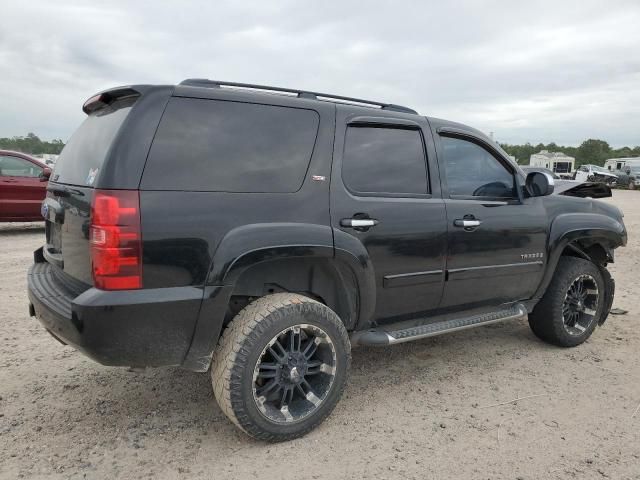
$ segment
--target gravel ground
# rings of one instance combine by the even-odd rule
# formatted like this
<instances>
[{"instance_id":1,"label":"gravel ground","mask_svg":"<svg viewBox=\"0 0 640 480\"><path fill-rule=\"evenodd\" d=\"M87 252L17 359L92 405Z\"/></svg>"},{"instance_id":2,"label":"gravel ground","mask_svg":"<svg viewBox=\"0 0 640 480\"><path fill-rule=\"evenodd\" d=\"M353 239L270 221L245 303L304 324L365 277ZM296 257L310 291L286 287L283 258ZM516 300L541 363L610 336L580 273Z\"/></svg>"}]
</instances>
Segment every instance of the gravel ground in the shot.
<instances>
[{"instance_id":1,"label":"gravel ground","mask_svg":"<svg viewBox=\"0 0 640 480\"><path fill-rule=\"evenodd\" d=\"M640 192L616 191L611 202L623 208L631 242L617 253L617 261L611 268L619 289L613 306L630 311L625 315L613 316L586 344L574 349L558 349L536 340L525 321L495 325L383 349L354 349L350 381L343 398L330 418L307 437L283 444L271 445L248 439L223 416L213 398L208 375L173 369L149 369L140 373L100 366L50 337L28 313L25 274L34 250L42 243L44 232L39 224L0 224L0 478L316 478L441 478L492 479L587 478L640 479L640 413L633 415L640 402L640 338L638 309L640 258ZM535 396L507 405L494 405L527 396Z\"/></svg>"}]
</instances>

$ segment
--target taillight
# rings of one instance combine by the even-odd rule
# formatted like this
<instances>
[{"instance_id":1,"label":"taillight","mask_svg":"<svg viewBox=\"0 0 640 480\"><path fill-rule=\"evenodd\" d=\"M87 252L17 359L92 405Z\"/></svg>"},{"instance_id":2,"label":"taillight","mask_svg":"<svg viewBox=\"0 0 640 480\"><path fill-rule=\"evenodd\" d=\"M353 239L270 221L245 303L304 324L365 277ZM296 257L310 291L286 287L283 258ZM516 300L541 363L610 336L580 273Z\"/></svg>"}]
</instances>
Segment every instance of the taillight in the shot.
<instances>
[{"instance_id":1,"label":"taillight","mask_svg":"<svg viewBox=\"0 0 640 480\"><path fill-rule=\"evenodd\" d=\"M90 240L91 250L92 273L95 287L100 289L107 290L137 289L142 288L142 245L140 217L139 192L130 190L95 190L91 212Z\"/></svg>"}]
</instances>

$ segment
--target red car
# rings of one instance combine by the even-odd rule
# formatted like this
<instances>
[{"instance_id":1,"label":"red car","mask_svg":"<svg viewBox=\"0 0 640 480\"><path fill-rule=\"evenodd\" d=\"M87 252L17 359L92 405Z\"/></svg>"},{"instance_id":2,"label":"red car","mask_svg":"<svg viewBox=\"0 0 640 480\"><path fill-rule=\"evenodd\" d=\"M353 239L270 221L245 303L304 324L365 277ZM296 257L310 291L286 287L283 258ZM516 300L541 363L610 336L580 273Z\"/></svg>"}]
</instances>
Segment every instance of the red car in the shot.
<instances>
[{"instance_id":1,"label":"red car","mask_svg":"<svg viewBox=\"0 0 640 480\"><path fill-rule=\"evenodd\" d=\"M46 194L47 181L51 173L51 169L33 157L19 152L0 150L0 222L17 221L39 221L44 220L41 214L41 206Z\"/></svg>"}]
</instances>

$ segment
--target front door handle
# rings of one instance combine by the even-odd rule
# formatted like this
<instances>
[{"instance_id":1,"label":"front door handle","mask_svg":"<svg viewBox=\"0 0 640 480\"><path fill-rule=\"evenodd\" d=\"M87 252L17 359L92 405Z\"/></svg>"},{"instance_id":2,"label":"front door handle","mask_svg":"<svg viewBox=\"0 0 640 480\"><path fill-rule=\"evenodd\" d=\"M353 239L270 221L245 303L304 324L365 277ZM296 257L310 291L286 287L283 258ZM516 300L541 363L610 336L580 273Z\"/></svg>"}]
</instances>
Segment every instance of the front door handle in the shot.
<instances>
[{"instance_id":1,"label":"front door handle","mask_svg":"<svg viewBox=\"0 0 640 480\"><path fill-rule=\"evenodd\" d=\"M378 220L372 219L347 218L346 218L340 221L340 226L348 228L367 228L372 227L378 224Z\"/></svg>"},{"instance_id":2,"label":"front door handle","mask_svg":"<svg viewBox=\"0 0 640 480\"><path fill-rule=\"evenodd\" d=\"M457 220L454 220L454 226L458 227L467 228L474 228L480 226L481 222L480 220L459 219L455 219Z\"/></svg>"}]
</instances>

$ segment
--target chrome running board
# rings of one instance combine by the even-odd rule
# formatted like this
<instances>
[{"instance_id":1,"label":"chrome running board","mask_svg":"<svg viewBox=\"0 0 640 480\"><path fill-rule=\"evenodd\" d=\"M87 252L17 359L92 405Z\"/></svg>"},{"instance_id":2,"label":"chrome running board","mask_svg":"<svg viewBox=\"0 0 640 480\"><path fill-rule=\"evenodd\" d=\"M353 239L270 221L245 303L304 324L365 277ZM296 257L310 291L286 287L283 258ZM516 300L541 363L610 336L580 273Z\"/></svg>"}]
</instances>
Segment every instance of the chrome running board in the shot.
<instances>
[{"instance_id":1,"label":"chrome running board","mask_svg":"<svg viewBox=\"0 0 640 480\"><path fill-rule=\"evenodd\" d=\"M485 325L503 321L527 318L527 310L521 303L508 308L493 312L421 325L394 330L392 325L362 331L352 332L351 337L352 346L365 345L381 346L402 343Z\"/></svg>"}]
</instances>

